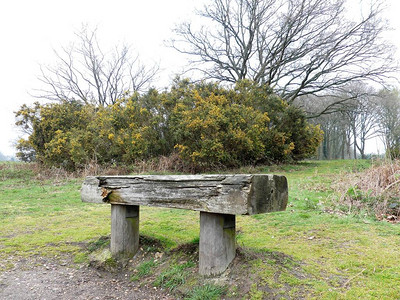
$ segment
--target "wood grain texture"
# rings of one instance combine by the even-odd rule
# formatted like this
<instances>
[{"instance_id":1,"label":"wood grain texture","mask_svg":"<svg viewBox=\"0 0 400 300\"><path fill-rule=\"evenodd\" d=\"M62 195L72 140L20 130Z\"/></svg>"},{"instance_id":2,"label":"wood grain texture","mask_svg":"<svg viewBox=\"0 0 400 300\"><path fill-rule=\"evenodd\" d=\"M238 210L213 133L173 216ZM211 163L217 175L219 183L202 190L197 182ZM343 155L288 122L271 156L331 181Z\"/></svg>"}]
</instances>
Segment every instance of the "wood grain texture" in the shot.
<instances>
[{"instance_id":1,"label":"wood grain texture","mask_svg":"<svg viewBox=\"0 0 400 300\"><path fill-rule=\"evenodd\" d=\"M126 205L141 205L184 209L225 214L242 215L247 215L285 210L288 198L288 189L286 177L282 176L265 174L257 175L243 174L235 175L145 175L123 176L105 176L87 177L82 186L81 195L82 201L94 203L106 203Z\"/></svg>"},{"instance_id":2,"label":"wood grain texture","mask_svg":"<svg viewBox=\"0 0 400 300\"><path fill-rule=\"evenodd\" d=\"M139 247L139 206L111 205L111 241L110 246L111 252L114 257L121 258L129 258L133 256L137 251Z\"/></svg>"},{"instance_id":3,"label":"wood grain texture","mask_svg":"<svg viewBox=\"0 0 400 300\"><path fill-rule=\"evenodd\" d=\"M200 230L199 253L199 274L207 276L220 274L225 271L236 255L236 250L235 215L218 214L214 213L200 212Z\"/></svg>"}]
</instances>

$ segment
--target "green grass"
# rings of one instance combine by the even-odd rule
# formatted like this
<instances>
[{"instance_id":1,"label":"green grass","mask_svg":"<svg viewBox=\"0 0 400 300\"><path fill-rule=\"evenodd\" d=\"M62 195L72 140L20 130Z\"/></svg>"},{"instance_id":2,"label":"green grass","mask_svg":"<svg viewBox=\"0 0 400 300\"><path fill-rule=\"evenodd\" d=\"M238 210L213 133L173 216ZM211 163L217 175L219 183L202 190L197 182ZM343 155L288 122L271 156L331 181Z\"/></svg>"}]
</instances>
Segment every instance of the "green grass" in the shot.
<instances>
[{"instance_id":1,"label":"green grass","mask_svg":"<svg viewBox=\"0 0 400 300\"><path fill-rule=\"evenodd\" d=\"M157 262L156 262L152 259L147 261L146 261L139 265L136 269L137 272L133 275L131 277L131 281L137 281L144 277L145 277L152 274L154 270L154 266L155 268L157 266Z\"/></svg>"},{"instance_id":2,"label":"green grass","mask_svg":"<svg viewBox=\"0 0 400 300\"><path fill-rule=\"evenodd\" d=\"M110 219L108 207L89 205L80 201L80 179L60 181L39 181L35 179L31 170L25 170L16 164L5 163L0 165L0 187L2 191L2 197L0 197L0 270L5 268L2 260L7 261L9 255L24 257L37 255L48 256L55 256L62 253L77 253L82 250L80 244L100 237L109 234Z\"/></svg>"},{"instance_id":3,"label":"green grass","mask_svg":"<svg viewBox=\"0 0 400 300\"><path fill-rule=\"evenodd\" d=\"M205 284L205 285L194 288L185 299L190 300L216 300L221 299L221 298L225 291L226 290L222 287L211 284Z\"/></svg>"},{"instance_id":4,"label":"green grass","mask_svg":"<svg viewBox=\"0 0 400 300\"><path fill-rule=\"evenodd\" d=\"M171 291L175 289L179 286L184 284L188 275L186 269L190 268L194 266L194 262L188 261L190 262L186 262L179 264L171 264L168 269L159 274L154 282L154 286L159 287L166 288Z\"/></svg>"},{"instance_id":5,"label":"green grass","mask_svg":"<svg viewBox=\"0 0 400 300\"><path fill-rule=\"evenodd\" d=\"M182 245L196 243L199 235L199 214L191 211L141 207L140 224L141 234L155 239L161 243L166 254L159 263L152 260L155 249L151 244L143 246L150 256L132 271L132 277L139 281L145 278L157 286L174 291L184 286L184 297L191 299L218 299L222 294L234 299L263 299L285 297L291 299L399 299L400 288L400 225L377 221L364 215L347 215L325 212L337 195L331 185L337 177L345 178L349 172L359 171L371 166L371 161L310 161L295 165L248 168L232 171L238 173L273 173L286 175L289 183L289 204L286 211L261 215L237 217L237 243L244 255L232 271L227 289L205 282L195 274L196 262L185 258L180 261L171 253ZM43 256L54 258L67 256L77 263L85 263L88 253L102 247L107 247L108 240L104 238L110 234L110 206L82 203L80 199L80 185L83 179L76 179L37 181L32 170L24 168L19 164L0 164L0 186L2 193L0 200L0 272L12 268L16 259Z\"/></svg>"}]
</instances>

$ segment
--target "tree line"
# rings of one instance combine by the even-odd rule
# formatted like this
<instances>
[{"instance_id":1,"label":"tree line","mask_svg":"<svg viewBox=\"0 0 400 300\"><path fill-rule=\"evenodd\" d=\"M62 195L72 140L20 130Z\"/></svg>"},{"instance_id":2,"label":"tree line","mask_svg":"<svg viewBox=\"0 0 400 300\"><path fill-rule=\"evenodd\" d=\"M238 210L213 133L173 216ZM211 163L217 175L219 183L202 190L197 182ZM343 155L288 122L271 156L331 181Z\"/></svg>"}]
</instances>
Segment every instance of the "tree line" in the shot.
<instances>
[{"instance_id":1,"label":"tree line","mask_svg":"<svg viewBox=\"0 0 400 300\"><path fill-rule=\"evenodd\" d=\"M185 166L193 170L302 159L315 155L324 131L326 135L319 154L327 158L364 155L365 141L378 132L386 132L386 136L394 135L394 131L383 128L382 116L377 113L372 117L371 111L383 112L383 108L368 90L359 91L353 87L364 87L367 80L384 83L398 68L393 56L394 46L382 40L382 34L389 28L382 17L383 1L374 1L363 7L362 13L349 19L346 0L211 0L198 14L205 21L201 25L185 22L175 27L175 37L169 41L170 46L189 58L189 64L185 72L197 77L195 81L177 80L167 89L160 91L151 87L159 71L159 66L144 66L125 44L107 52L100 47L96 31L84 26L77 34L77 42L54 52L58 63L50 66L42 65L39 79L43 86L35 92L36 97L57 102L24 106L16 113L17 125L25 131L27 138L20 140L17 146L19 159L28 161L35 160L51 165L62 165L73 169L93 160L100 163L132 163L136 160L177 153ZM395 148L393 139L385 141L390 149Z\"/></svg>"},{"instance_id":2,"label":"tree line","mask_svg":"<svg viewBox=\"0 0 400 300\"><path fill-rule=\"evenodd\" d=\"M400 159L400 95L398 90L394 88L388 89L382 89L378 91L365 85L348 86L346 93L338 94L338 98L346 99L341 108L328 114L323 114L311 121L320 124L321 128L324 132L324 138L317 155L318 159L355 159L359 158L363 159L367 158L366 145L369 140L378 139L384 144L384 152L380 154L392 159ZM326 105L333 101L338 101L336 99L325 98Z\"/></svg>"}]
</instances>

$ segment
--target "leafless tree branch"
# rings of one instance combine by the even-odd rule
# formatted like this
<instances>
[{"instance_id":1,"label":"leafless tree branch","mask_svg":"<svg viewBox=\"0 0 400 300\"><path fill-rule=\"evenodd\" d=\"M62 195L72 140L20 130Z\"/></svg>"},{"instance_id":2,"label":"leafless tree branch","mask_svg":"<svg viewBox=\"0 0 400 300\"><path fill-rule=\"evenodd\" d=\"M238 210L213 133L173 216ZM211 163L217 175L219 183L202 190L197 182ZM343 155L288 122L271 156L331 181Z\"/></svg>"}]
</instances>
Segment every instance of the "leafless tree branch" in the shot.
<instances>
[{"instance_id":1,"label":"leafless tree branch","mask_svg":"<svg viewBox=\"0 0 400 300\"><path fill-rule=\"evenodd\" d=\"M149 68L141 63L138 56L132 57L128 46L117 47L105 54L98 43L96 30L89 30L85 25L80 32L76 33L77 42L54 52L58 64L51 66L41 65L38 78L44 87L36 90L34 96L38 98L42 98L50 100L66 101L77 100L87 103L93 103L103 106L114 104L117 100L125 95L135 92L139 92L149 87L159 70L158 66L154 66Z\"/></svg>"},{"instance_id":2,"label":"leafless tree branch","mask_svg":"<svg viewBox=\"0 0 400 300\"><path fill-rule=\"evenodd\" d=\"M171 47L191 57L190 63L192 68L198 67L208 78L232 83L245 78L270 85L282 97L291 103L300 97L311 95L318 95L336 92L347 83L367 79L382 83L399 69L397 63L393 58L394 47L382 39L382 33L389 29L381 15L383 8L381 1L373 1L368 10L357 19L349 20L346 16L345 0L230 0L213 0L211 4L199 12L200 16L206 18L209 25L196 30L191 23L183 23L175 29L176 39L171 41Z\"/></svg>"}]
</instances>

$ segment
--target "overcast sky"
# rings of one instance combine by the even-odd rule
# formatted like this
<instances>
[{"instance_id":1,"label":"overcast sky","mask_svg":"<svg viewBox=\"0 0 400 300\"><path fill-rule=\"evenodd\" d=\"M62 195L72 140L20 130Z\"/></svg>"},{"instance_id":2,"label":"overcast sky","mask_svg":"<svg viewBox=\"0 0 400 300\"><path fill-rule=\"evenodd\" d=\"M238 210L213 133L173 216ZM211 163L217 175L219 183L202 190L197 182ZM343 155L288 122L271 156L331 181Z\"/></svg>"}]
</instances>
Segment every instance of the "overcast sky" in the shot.
<instances>
[{"instance_id":1,"label":"overcast sky","mask_svg":"<svg viewBox=\"0 0 400 300\"><path fill-rule=\"evenodd\" d=\"M98 28L98 36L101 41L106 41L110 46L125 43L131 45L139 55L141 59L149 63L159 63L163 71L160 75L160 83L167 85L178 71L183 67L185 63L181 56L173 50L164 46L164 41L171 37L171 29L177 24L192 17L194 8L204 1L194 0L126 0L103 1L99 0L70 0L66 1L42 0L17 0L15 1L3 1L0 12L0 35L1 39L0 60L0 152L7 155L14 155L13 143L17 140L19 133L14 126L14 113L23 103L32 104L35 100L28 94L38 87L37 76L39 72L39 64L51 64L54 59L53 49L63 46L74 40L74 32L80 29L83 23ZM387 37L400 49L400 0L387 0L387 17L395 30ZM376 145L370 145L372 150Z\"/></svg>"}]
</instances>

